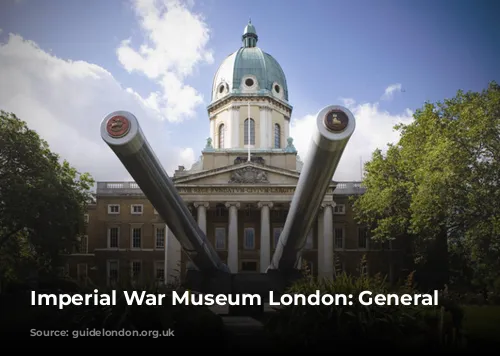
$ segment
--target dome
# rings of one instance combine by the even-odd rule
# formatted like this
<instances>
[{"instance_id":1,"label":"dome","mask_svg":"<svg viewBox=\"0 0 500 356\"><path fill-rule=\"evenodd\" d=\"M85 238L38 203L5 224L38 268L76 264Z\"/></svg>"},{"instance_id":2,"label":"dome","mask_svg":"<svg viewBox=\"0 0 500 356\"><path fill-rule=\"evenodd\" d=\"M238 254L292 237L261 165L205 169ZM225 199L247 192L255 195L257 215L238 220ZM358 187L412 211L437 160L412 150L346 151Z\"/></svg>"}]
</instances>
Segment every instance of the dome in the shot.
<instances>
[{"instance_id":1,"label":"dome","mask_svg":"<svg viewBox=\"0 0 500 356\"><path fill-rule=\"evenodd\" d=\"M258 38L254 25L250 21L245 28L242 38L243 42L243 46L235 52L229 55L222 63L217 71L213 81L212 98L212 102L216 101L229 94L239 94L252 93L260 95L268 95L284 101L288 101L288 89L285 75L279 63L273 57L256 46Z\"/></svg>"}]
</instances>

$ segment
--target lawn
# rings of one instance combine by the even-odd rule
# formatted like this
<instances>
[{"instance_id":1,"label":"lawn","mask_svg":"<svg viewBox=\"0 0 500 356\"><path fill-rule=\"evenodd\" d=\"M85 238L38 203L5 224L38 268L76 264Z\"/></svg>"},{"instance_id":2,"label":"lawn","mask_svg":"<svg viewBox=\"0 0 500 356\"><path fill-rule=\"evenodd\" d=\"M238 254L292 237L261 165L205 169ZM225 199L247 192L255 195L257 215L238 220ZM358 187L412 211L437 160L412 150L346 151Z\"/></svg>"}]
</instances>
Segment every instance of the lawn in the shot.
<instances>
[{"instance_id":1,"label":"lawn","mask_svg":"<svg viewBox=\"0 0 500 356\"><path fill-rule=\"evenodd\" d=\"M480 348L483 349L489 349L492 347L500 347L500 306L464 306L465 315L464 320L464 332L468 341L468 349L475 349Z\"/></svg>"}]
</instances>

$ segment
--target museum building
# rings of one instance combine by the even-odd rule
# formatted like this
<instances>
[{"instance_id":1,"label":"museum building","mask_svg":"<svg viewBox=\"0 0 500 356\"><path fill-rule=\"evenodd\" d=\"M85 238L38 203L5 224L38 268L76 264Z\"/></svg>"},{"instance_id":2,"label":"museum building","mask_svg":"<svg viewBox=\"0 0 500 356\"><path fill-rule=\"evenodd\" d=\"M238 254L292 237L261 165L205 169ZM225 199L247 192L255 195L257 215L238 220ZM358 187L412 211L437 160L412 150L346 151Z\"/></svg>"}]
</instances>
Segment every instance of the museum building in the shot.
<instances>
[{"instance_id":1,"label":"museum building","mask_svg":"<svg viewBox=\"0 0 500 356\"><path fill-rule=\"evenodd\" d=\"M180 165L172 178L179 193L210 242L232 272L264 273L268 267L286 219L287 214L303 164L289 136L292 107L288 101L288 89L285 75L277 60L257 46L258 37L254 26L249 22L244 30L241 47L224 59L213 79L211 103L207 106L210 135L199 159L189 170ZM89 207L86 216L86 234L66 265L69 275L83 281L91 280L98 285L127 281L140 283L157 282L174 282L182 280L189 263L178 241L135 182L97 182L95 200ZM332 182L322 202L318 217L308 236L302 256L302 266L315 276L327 276L344 271L355 274L363 272L371 274L380 273L394 282L400 272L402 255L395 241L381 245L370 242L366 228L357 224L352 211L350 197L361 194L364 190L360 182Z\"/></svg>"}]
</instances>

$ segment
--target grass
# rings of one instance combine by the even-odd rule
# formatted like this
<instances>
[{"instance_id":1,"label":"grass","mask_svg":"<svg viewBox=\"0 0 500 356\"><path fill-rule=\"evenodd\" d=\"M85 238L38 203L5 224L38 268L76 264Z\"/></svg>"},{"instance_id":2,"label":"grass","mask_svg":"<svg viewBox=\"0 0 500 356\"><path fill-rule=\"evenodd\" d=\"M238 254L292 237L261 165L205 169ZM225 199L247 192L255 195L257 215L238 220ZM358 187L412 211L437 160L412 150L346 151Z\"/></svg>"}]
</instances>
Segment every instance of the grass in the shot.
<instances>
[{"instance_id":1,"label":"grass","mask_svg":"<svg viewBox=\"0 0 500 356\"><path fill-rule=\"evenodd\" d=\"M488 305L484 306L470 305L464 305L463 309L465 313L463 324L463 331L466 338L466 351L490 351L491 349L500 347L500 306L494 306ZM266 324L274 314L274 312L263 313L263 315L256 319Z\"/></svg>"},{"instance_id":2,"label":"grass","mask_svg":"<svg viewBox=\"0 0 500 356\"><path fill-rule=\"evenodd\" d=\"M489 348L495 346L500 346L500 306L482 306L470 305L463 307L465 312L464 325L464 332L468 341L469 348Z\"/></svg>"}]
</instances>

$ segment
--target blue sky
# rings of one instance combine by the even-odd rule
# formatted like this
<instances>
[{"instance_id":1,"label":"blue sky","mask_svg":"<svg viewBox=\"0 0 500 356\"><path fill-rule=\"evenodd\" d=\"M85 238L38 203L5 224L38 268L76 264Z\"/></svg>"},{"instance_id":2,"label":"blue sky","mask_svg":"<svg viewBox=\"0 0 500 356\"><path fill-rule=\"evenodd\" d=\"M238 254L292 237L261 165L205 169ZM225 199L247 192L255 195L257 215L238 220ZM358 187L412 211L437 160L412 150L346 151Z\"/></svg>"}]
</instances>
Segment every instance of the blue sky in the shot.
<instances>
[{"instance_id":1,"label":"blue sky","mask_svg":"<svg viewBox=\"0 0 500 356\"><path fill-rule=\"evenodd\" d=\"M326 105L344 103L355 113L358 123L356 136L351 140L335 178L342 180L359 179L359 158L366 162L372 150L398 138L390 129L394 123L411 121L411 113L426 101L437 101L454 95L458 89L481 90L492 80L500 81L500 1L406 1L333 1L262 0L246 1L207 0L199 1L109 0L105 1L25 0L3 0L0 5L0 72L0 108L14 112L38 131L58 153L82 170L90 171L98 180L120 180L129 177L99 138L99 122L108 112L127 108L137 115L154 149L170 173L179 164L190 165L199 155L209 133L206 106L209 102L213 76L222 60L240 47L242 30L251 16L259 36L258 46L278 59L287 76L290 102L294 108L291 133L301 156L306 157L313 115ZM389 86L396 88L391 95L383 95ZM149 49L147 55L139 49L145 44ZM158 92L156 100L149 94Z\"/></svg>"}]
</instances>

